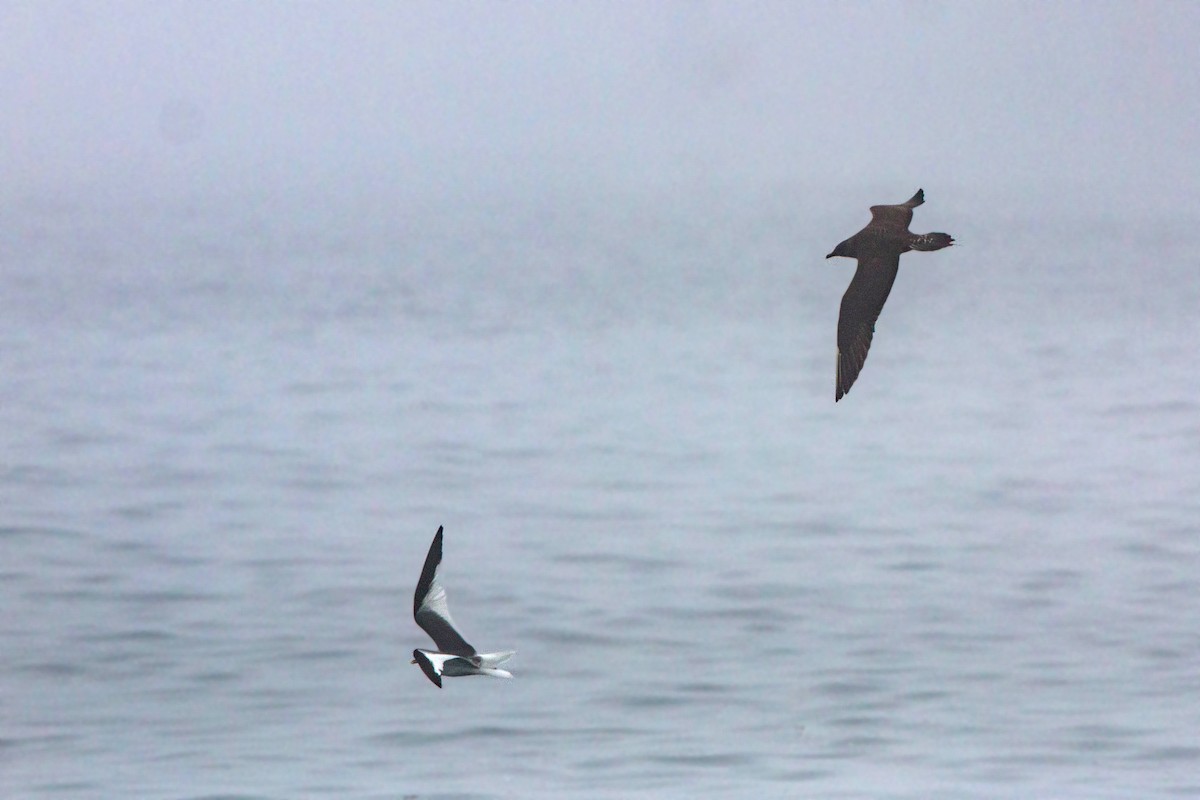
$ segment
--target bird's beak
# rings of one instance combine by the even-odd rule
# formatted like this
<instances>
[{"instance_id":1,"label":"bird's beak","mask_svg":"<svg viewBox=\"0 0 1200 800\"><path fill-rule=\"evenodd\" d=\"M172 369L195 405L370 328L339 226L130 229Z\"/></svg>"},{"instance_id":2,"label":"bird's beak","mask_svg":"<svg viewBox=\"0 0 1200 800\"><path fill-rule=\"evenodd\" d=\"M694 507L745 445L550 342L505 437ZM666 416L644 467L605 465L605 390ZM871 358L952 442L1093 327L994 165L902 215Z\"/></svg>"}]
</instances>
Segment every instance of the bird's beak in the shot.
<instances>
[{"instance_id":1,"label":"bird's beak","mask_svg":"<svg viewBox=\"0 0 1200 800\"><path fill-rule=\"evenodd\" d=\"M410 662L410 664L416 664L418 663L416 659L412 659Z\"/></svg>"},{"instance_id":2,"label":"bird's beak","mask_svg":"<svg viewBox=\"0 0 1200 800\"><path fill-rule=\"evenodd\" d=\"M824 257L827 259L828 259L834 256L835 254L833 253L831 253Z\"/></svg>"}]
</instances>

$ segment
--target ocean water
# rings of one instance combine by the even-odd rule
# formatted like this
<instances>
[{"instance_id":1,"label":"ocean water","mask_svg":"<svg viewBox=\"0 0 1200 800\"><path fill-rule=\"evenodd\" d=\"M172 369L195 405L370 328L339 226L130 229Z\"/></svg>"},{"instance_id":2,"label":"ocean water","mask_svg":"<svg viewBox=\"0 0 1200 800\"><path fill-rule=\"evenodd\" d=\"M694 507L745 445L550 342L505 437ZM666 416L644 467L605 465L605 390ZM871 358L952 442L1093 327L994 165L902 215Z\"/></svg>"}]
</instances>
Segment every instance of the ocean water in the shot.
<instances>
[{"instance_id":1,"label":"ocean water","mask_svg":"<svg viewBox=\"0 0 1200 800\"><path fill-rule=\"evenodd\" d=\"M835 315L854 264L822 256L864 222L866 208L804 209L806 191L770 190L553 194L543 198L322 206L316 199L160 203L28 202L8 209L0 270L0 794L6 798L526 798L530 797L1139 798L1200 796L1200 271L1195 218L1140 234L1079 213L1046 208L992 231L966 201L929 188L913 229L952 231L959 247L905 258L864 372L845 401L833 403ZM446 526L444 577L457 623L478 649L516 649L513 681L456 678L439 691L407 660L429 641L411 620L411 595L433 532Z\"/></svg>"}]
</instances>

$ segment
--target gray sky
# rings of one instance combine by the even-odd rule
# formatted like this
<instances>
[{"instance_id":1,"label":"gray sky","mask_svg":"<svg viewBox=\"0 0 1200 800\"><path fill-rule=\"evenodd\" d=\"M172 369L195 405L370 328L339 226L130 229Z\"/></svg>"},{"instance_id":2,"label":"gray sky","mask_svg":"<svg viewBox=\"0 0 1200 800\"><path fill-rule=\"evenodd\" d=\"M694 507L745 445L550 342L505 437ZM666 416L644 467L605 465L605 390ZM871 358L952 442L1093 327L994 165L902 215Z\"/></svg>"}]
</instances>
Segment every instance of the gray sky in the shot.
<instances>
[{"instance_id":1,"label":"gray sky","mask_svg":"<svg viewBox=\"0 0 1200 800\"><path fill-rule=\"evenodd\" d=\"M135 190L148 195L251 191L265 184L311 187L491 185L568 181L774 180L912 188L953 185L962 191L1036 193L1061 203L1185 205L1195 213L1200 143L1200 5L1189 3L831 3L780 2L540 3L0 2L0 166L8 194Z\"/></svg>"}]
</instances>

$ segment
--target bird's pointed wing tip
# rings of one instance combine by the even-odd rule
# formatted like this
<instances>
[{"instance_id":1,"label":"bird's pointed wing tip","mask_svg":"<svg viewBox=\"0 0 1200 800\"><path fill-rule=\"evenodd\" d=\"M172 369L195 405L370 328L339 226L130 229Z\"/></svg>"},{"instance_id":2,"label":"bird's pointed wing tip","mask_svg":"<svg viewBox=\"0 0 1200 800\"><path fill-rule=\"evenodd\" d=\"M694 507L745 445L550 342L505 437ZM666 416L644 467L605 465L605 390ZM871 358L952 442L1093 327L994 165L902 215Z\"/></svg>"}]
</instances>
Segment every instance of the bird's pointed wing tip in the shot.
<instances>
[{"instance_id":1,"label":"bird's pointed wing tip","mask_svg":"<svg viewBox=\"0 0 1200 800\"><path fill-rule=\"evenodd\" d=\"M435 686L440 689L442 688L442 680L440 671L424 653L418 649L413 651L414 663L418 664L422 671Z\"/></svg>"},{"instance_id":2,"label":"bird's pointed wing tip","mask_svg":"<svg viewBox=\"0 0 1200 800\"><path fill-rule=\"evenodd\" d=\"M436 579L436 575L442 559L442 550L443 528L440 526L431 543L414 594L414 602L413 607L415 616L425 602L426 598L430 593Z\"/></svg>"}]
</instances>

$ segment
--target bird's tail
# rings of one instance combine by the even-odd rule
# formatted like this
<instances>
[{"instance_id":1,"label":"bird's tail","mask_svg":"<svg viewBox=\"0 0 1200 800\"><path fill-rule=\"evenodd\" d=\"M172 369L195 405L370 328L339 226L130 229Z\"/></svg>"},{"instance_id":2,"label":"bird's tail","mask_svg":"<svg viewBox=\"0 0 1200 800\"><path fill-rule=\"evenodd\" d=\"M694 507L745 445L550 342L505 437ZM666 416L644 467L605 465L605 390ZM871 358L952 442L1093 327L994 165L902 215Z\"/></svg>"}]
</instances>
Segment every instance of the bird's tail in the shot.
<instances>
[{"instance_id":1,"label":"bird's tail","mask_svg":"<svg viewBox=\"0 0 1200 800\"><path fill-rule=\"evenodd\" d=\"M514 679L512 673L506 670L497 668L481 667L478 674L494 677L509 679Z\"/></svg>"},{"instance_id":2,"label":"bird's tail","mask_svg":"<svg viewBox=\"0 0 1200 800\"><path fill-rule=\"evenodd\" d=\"M480 668L484 669L493 668L508 661L517 651L501 651L503 652L486 653L478 654ZM506 677L511 677L511 675L506 675ZM497 671L504 672L502 669Z\"/></svg>"},{"instance_id":3,"label":"bird's tail","mask_svg":"<svg viewBox=\"0 0 1200 800\"><path fill-rule=\"evenodd\" d=\"M922 251L929 251L938 250L950 246L954 244L954 240L949 234L938 232L934 232L915 236L910 240L910 245L913 250Z\"/></svg>"}]
</instances>

